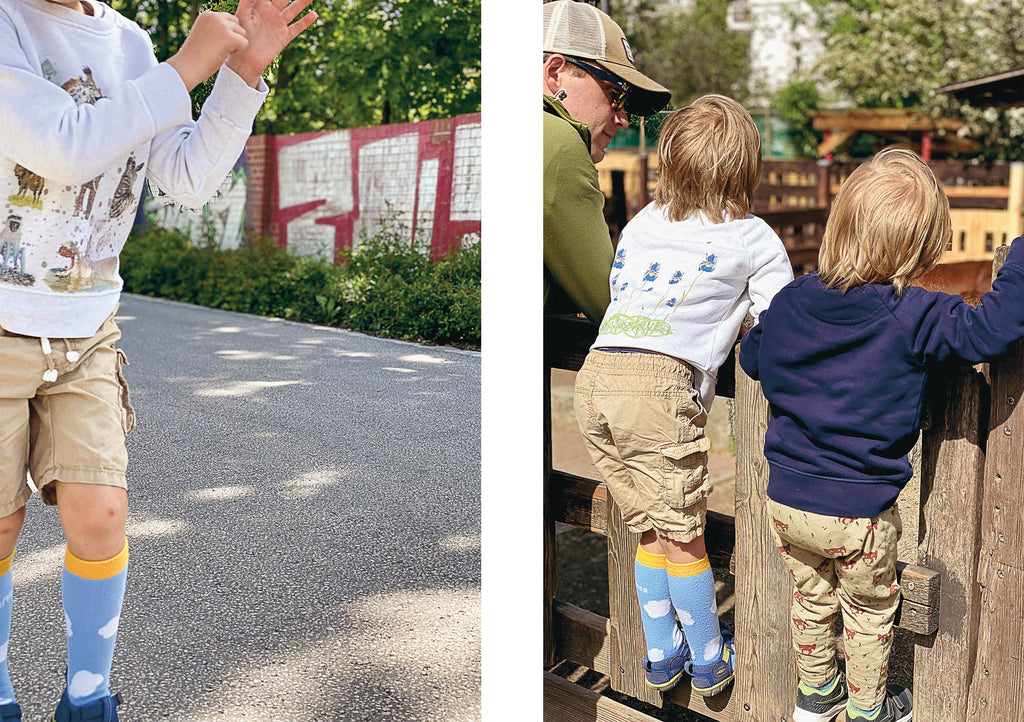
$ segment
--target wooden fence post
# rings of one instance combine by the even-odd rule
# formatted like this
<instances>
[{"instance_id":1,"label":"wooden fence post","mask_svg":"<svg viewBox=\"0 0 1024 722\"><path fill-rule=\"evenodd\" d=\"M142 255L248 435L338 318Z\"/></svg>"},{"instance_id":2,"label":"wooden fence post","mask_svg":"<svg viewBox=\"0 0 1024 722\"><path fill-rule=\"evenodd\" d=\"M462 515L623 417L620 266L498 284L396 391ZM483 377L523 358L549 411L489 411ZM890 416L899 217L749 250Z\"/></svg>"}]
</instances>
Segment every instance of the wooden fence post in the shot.
<instances>
[{"instance_id":1,"label":"wooden fence post","mask_svg":"<svg viewBox=\"0 0 1024 722\"><path fill-rule=\"evenodd\" d=\"M1020 235L1024 229L1024 180L1024 163L1015 162L1010 165L1009 184L1009 193L1007 203L1007 229L1010 240Z\"/></svg>"},{"instance_id":2,"label":"wooden fence post","mask_svg":"<svg viewBox=\"0 0 1024 722\"><path fill-rule=\"evenodd\" d=\"M735 556L736 564L736 677L733 703L736 721L755 722L779 722L789 719L794 707L798 680L792 646L790 610L792 601L791 578L773 539L765 506L768 469L763 453L763 447L769 412L759 384L736 368L735 425L737 465L735 522L736 528Z\"/></svg>"},{"instance_id":3,"label":"wooden fence post","mask_svg":"<svg viewBox=\"0 0 1024 722\"><path fill-rule=\"evenodd\" d=\"M978 650L968 705L969 719L988 720L1019 719L1024 690L1024 673L1021 665L1024 625L1024 508L1021 501L1024 484L1024 405L1020 402L1024 389L1024 342L1018 342L1007 355L991 363L992 400L985 470L981 536L981 550L978 578L981 588L981 610L978 634ZM1005 258L1006 248L998 248L994 266L998 267Z\"/></svg>"},{"instance_id":4,"label":"wooden fence post","mask_svg":"<svg viewBox=\"0 0 1024 722\"><path fill-rule=\"evenodd\" d=\"M977 626L980 609L980 593L976 582L980 541L981 507L985 458L981 445L987 431L987 383L982 375L969 366L960 365L935 374L930 379L928 407L932 414L932 425L924 431L922 440L921 503L918 563L940 573L938 632L933 636L915 635L914 692L915 719L962 722L966 719L972 669L977 642Z\"/></svg>"},{"instance_id":5,"label":"wooden fence post","mask_svg":"<svg viewBox=\"0 0 1024 722\"><path fill-rule=\"evenodd\" d=\"M629 531L622 519L620 510L609 494L608 500L607 533L609 586L610 646L610 682L612 689L659 707L663 704L662 693L648 686L645 681L645 676L639 661L643 657L646 646L642 625L641 611L637 600L634 573L634 565L639 535Z\"/></svg>"}]
</instances>

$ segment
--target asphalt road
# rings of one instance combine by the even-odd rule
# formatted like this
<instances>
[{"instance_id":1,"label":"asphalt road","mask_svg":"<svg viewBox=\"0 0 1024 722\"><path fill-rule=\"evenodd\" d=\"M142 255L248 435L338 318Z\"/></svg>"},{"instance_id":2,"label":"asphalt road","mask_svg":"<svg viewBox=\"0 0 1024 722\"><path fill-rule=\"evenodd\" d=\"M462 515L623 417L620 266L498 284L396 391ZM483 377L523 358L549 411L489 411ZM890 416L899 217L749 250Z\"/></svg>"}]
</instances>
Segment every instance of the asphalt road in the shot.
<instances>
[{"instance_id":1,"label":"asphalt road","mask_svg":"<svg viewBox=\"0 0 1024 722\"><path fill-rule=\"evenodd\" d=\"M430 347L128 295L119 312L138 427L129 437L129 580L112 676L114 689L124 696L122 720L417 721L480 720L480 354L442 347ZM64 547L56 511L43 507L36 495L15 556L15 602L9 665L26 721L48 719L63 686L65 647L59 580Z\"/></svg>"}]
</instances>

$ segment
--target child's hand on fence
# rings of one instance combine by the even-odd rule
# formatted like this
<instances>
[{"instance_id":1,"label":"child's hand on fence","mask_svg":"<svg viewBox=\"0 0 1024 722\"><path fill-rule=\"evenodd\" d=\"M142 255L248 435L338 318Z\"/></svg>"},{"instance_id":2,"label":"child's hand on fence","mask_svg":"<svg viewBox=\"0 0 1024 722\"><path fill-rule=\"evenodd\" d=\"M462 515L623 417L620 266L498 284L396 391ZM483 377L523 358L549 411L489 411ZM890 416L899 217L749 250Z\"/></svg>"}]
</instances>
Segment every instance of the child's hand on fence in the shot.
<instances>
[{"instance_id":1,"label":"child's hand on fence","mask_svg":"<svg viewBox=\"0 0 1024 722\"><path fill-rule=\"evenodd\" d=\"M239 0L236 17L245 31L249 45L228 57L228 66L253 87L257 85L264 71L279 53L297 36L315 22L317 15L312 10L296 21L297 17L313 0Z\"/></svg>"},{"instance_id":2,"label":"child's hand on fence","mask_svg":"<svg viewBox=\"0 0 1024 722\"><path fill-rule=\"evenodd\" d=\"M189 92L216 72L230 55L243 50L248 44L246 31L239 19L229 13L205 11L198 16L182 46L176 54L167 61L179 74Z\"/></svg>"}]
</instances>

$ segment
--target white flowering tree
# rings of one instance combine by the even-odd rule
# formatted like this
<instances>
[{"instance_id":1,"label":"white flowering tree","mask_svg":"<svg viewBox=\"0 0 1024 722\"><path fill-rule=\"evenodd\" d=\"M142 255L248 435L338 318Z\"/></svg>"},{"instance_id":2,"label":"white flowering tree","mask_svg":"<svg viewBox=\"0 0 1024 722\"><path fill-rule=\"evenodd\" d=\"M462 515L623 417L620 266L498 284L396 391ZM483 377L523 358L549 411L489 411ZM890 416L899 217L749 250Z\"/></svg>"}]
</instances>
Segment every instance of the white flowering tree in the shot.
<instances>
[{"instance_id":1,"label":"white flowering tree","mask_svg":"<svg viewBox=\"0 0 1024 722\"><path fill-rule=\"evenodd\" d=\"M825 38L825 50L807 76L794 78L790 86L812 82L820 95L822 107L919 108L934 117L960 117L969 123L961 133L981 142L987 158L1024 159L1024 110L999 111L972 108L947 95L934 93L934 89L945 84L1019 67L1024 57L1024 37L1019 0L929 0L808 0L814 19ZM784 110L788 101L785 91L778 96Z\"/></svg>"}]
</instances>

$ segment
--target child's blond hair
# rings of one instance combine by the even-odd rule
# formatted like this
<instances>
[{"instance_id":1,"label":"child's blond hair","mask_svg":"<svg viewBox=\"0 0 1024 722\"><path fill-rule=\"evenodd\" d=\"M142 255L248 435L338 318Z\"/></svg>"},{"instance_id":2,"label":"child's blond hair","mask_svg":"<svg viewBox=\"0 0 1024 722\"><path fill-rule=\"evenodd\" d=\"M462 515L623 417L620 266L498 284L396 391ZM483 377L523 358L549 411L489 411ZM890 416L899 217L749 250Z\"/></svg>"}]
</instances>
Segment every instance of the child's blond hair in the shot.
<instances>
[{"instance_id":1,"label":"child's blond hair","mask_svg":"<svg viewBox=\"0 0 1024 722\"><path fill-rule=\"evenodd\" d=\"M820 278L826 287L836 287L845 291L854 286L869 283L892 283L895 293L900 294L909 282L934 266L952 238L952 233L948 199L940 182L932 171L915 152L900 148L887 148L856 169L843 184L833 202L820 247L818 264Z\"/></svg>"},{"instance_id":2,"label":"child's blond hair","mask_svg":"<svg viewBox=\"0 0 1024 722\"><path fill-rule=\"evenodd\" d=\"M759 132L750 115L735 100L719 95L707 95L674 112L661 128L659 144L659 178L654 198L657 205L666 208L669 221L682 221L700 210L716 223L744 218L752 211L754 191L760 181L762 166L762 150Z\"/></svg>"}]
</instances>

